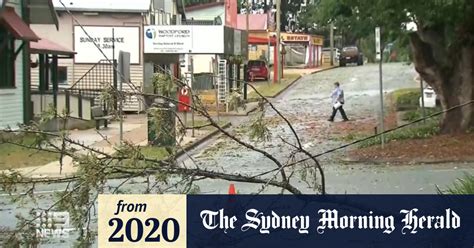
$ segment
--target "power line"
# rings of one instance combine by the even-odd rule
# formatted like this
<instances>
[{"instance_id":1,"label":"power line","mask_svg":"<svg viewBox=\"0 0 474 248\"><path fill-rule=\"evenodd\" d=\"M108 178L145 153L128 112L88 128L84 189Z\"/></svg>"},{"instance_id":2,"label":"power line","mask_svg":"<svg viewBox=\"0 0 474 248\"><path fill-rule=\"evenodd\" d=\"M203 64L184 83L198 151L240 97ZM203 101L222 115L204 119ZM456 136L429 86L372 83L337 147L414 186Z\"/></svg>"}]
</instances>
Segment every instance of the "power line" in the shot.
<instances>
[{"instance_id":1,"label":"power line","mask_svg":"<svg viewBox=\"0 0 474 248\"><path fill-rule=\"evenodd\" d=\"M362 139L356 140L350 143L342 145L338 147L325 151L298 161L286 165L282 168L293 166L300 163L326 155L346 148L360 143L365 141L379 137L385 134L390 133L395 131L418 123L432 118L443 114L469 105L474 104L474 100L463 103L441 111L434 113L430 115L413 121L399 126L395 128L386 130L380 133L373 135L367 137ZM237 80L230 78L225 78L229 80L234 80L241 83L246 84L251 84L243 80ZM274 170L258 175L259 176L271 173L279 169L274 169ZM211 77L219 77L214 75Z\"/></svg>"},{"instance_id":2,"label":"power line","mask_svg":"<svg viewBox=\"0 0 474 248\"><path fill-rule=\"evenodd\" d=\"M285 167L290 167L305 161L323 156L354 145L383 135L397 130L432 118L454 110L474 103L474 99L470 101L462 104L460 104L447 109L416 120L402 125L392 129L386 130L380 133L361 139L352 142L329 150L295 162L285 165ZM134 92L138 95L144 95L144 93L137 89L137 86L132 83L114 66L114 70L117 72L124 82L126 82ZM66 11L81 28L88 38L92 38L87 32L81 23L75 17L64 3L60 0L59 1L62 5ZM110 63L112 62L105 53L95 41L91 39L94 44L108 62ZM184 81L176 77L169 71L170 75L175 81L185 85ZM239 80L231 78L225 78L231 80L245 84L252 85L248 82L243 80ZM166 69L162 68L165 73L168 72ZM217 78L218 76L213 75L212 77ZM116 91L118 91L116 88L111 87ZM191 91L192 94L192 88Z\"/></svg>"},{"instance_id":3,"label":"power line","mask_svg":"<svg viewBox=\"0 0 474 248\"><path fill-rule=\"evenodd\" d=\"M286 166L291 166L295 164L303 162L313 158L317 158L322 156L357 144L371 139L379 137L383 135L418 123L432 118L454 110L471 104L474 104L474 100L471 101L457 105L447 109L440 111L419 119L413 121L399 126L395 128L386 130L380 133L373 135L367 137L362 139L356 140L352 142L326 151L301 160L296 162L294 162ZM244 84L251 84L243 80L234 80ZM235 79L229 78L225 78L229 80L233 80ZM214 75L211 77L219 77Z\"/></svg>"},{"instance_id":4,"label":"power line","mask_svg":"<svg viewBox=\"0 0 474 248\"><path fill-rule=\"evenodd\" d=\"M401 129L432 118L443 114L469 105L474 104L474 100L472 100L465 103L457 105L442 111L437 112L423 118L418 119L408 123L404 124L392 129L387 130L378 134L373 135L362 139L357 140L347 144L325 151L304 159L291 163L285 166L286 167L290 167L313 158L317 158L337 151L357 144L368 140L373 139L385 134Z\"/></svg>"}]
</instances>

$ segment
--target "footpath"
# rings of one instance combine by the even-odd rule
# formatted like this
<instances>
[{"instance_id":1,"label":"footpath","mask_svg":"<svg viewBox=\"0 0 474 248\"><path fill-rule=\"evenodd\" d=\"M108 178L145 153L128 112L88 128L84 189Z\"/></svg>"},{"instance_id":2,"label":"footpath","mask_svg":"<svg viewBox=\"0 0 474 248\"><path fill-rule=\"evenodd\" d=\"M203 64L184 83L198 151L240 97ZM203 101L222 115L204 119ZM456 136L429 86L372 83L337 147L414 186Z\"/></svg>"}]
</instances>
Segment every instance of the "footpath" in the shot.
<instances>
[{"instance_id":1,"label":"footpath","mask_svg":"<svg viewBox=\"0 0 474 248\"><path fill-rule=\"evenodd\" d=\"M118 122L112 122L108 128L97 130L93 129L81 130L71 130L68 137L72 140L80 142L89 147L108 154L112 154L116 151L115 148L120 145L120 130ZM71 157L64 156L62 170L60 170L60 162L56 161L43 165L39 166L20 168L16 170L26 177L35 179L48 178L59 178L73 176L77 169ZM147 117L143 114L138 115L128 115L125 119L123 125L123 140L135 145L144 146L148 145L147 124ZM198 144L216 134L216 130L206 129L196 129L192 138L192 130L188 129L186 135L179 145L187 150L191 149ZM79 147L75 147L78 153L85 153L87 152ZM202 117L196 117L196 121L201 120L202 122ZM231 125L228 123L222 126L226 128Z\"/></svg>"}]
</instances>

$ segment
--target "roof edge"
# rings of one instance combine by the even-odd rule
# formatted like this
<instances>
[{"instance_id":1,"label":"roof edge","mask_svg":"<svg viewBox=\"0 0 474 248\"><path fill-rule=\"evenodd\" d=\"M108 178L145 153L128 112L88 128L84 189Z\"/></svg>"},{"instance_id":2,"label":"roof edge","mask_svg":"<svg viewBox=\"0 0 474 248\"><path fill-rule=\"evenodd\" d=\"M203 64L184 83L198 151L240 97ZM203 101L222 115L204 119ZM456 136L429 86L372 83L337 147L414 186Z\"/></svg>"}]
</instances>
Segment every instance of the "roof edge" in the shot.
<instances>
[{"instance_id":1,"label":"roof edge","mask_svg":"<svg viewBox=\"0 0 474 248\"><path fill-rule=\"evenodd\" d=\"M149 11L149 9L134 10L126 9L101 9L81 8L72 8L68 7L67 10L63 7L55 7L56 11L62 11L66 12L68 10L72 12L92 12L111 13L145 13Z\"/></svg>"},{"instance_id":2,"label":"roof edge","mask_svg":"<svg viewBox=\"0 0 474 248\"><path fill-rule=\"evenodd\" d=\"M200 10L204 9L218 6L223 5L225 5L225 2L221 1L223 2L216 2L201 4L194 5L186 7L185 8L186 11L193 11Z\"/></svg>"}]
</instances>

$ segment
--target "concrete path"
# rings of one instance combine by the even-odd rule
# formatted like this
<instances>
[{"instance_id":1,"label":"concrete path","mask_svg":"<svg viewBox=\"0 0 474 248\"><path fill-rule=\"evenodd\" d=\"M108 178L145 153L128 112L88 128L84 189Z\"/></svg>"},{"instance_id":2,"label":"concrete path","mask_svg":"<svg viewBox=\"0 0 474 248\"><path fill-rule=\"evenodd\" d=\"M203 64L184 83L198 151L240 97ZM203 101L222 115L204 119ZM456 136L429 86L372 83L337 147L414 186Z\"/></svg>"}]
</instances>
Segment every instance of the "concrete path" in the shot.
<instances>
[{"instance_id":1,"label":"concrete path","mask_svg":"<svg viewBox=\"0 0 474 248\"><path fill-rule=\"evenodd\" d=\"M112 154L116 151L116 147L120 145L120 131L119 122L116 121L108 125L108 128L103 128L99 130L92 129L84 130L71 130L69 134L70 139L84 144L89 147L107 154ZM56 161L43 165L18 169L22 175L36 179L41 178L58 178L71 176L78 170L70 156L64 156L62 168L60 162ZM135 145L146 146L148 142L147 127L147 119L145 114L138 115L127 115L123 124L123 140ZM209 134L211 131L207 129L203 129L195 130L195 136L192 138L192 130L188 129L186 135L180 143L183 147L191 143L195 142ZM72 146L78 150L77 153L87 153L84 149L79 146ZM197 115L196 120L204 119Z\"/></svg>"},{"instance_id":2,"label":"concrete path","mask_svg":"<svg viewBox=\"0 0 474 248\"><path fill-rule=\"evenodd\" d=\"M299 74L303 76L317 73L323 71L336 68L338 66L324 66L326 67L310 68L286 68L284 69L284 73L289 74Z\"/></svg>"}]
</instances>

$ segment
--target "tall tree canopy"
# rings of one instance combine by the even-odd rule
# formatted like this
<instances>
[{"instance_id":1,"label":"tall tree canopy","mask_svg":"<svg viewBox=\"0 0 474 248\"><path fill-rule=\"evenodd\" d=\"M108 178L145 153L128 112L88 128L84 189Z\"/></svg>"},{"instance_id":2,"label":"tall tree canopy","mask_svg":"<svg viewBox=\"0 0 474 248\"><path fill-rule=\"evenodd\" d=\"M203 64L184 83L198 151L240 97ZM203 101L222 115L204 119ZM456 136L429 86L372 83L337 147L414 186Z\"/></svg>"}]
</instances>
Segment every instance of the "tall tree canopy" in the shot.
<instances>
[{"instance_id":1,"label":"tall tree canopy","mask_svg":"<svg viewBox=\"0 0 474 248\"><path fill-rule=\"evenodd\" d=\"M281 19L281 30L286 30L288 27L289 31L293 31L298 27L296 27L294 22L290 22L290 16L294 18L294 17L298 15L298 11L300 11L302 2L304 1L300 0L289 0L287 1L281 0L281 14L282 12Z\"/></svg>"},{"instance_id":2,"label":"tall tree canopy","mask_svg":"<svg viewBox=\"0 0 474 248\"><path fill-rule=\"evenodd\" d=\"M429 85L433 87L440 97L441 103L445 110L474 100L474 0L431 0L425 1L403 0L319 0L306 11L305 20L321 25L328 25L331 21L338 27L350 30L356 36L363 37L374 32L375 26L381 26L385 40L407 37L413 52L413 60L416 69L421 76ZM441 126L443 132L448 133L464 131L474 127L474 107L472 103L461 108L457 108L445 114ZM406 26L410 23L416 24L417 30L407 30Z\"/></svg>"}]
</instances>

